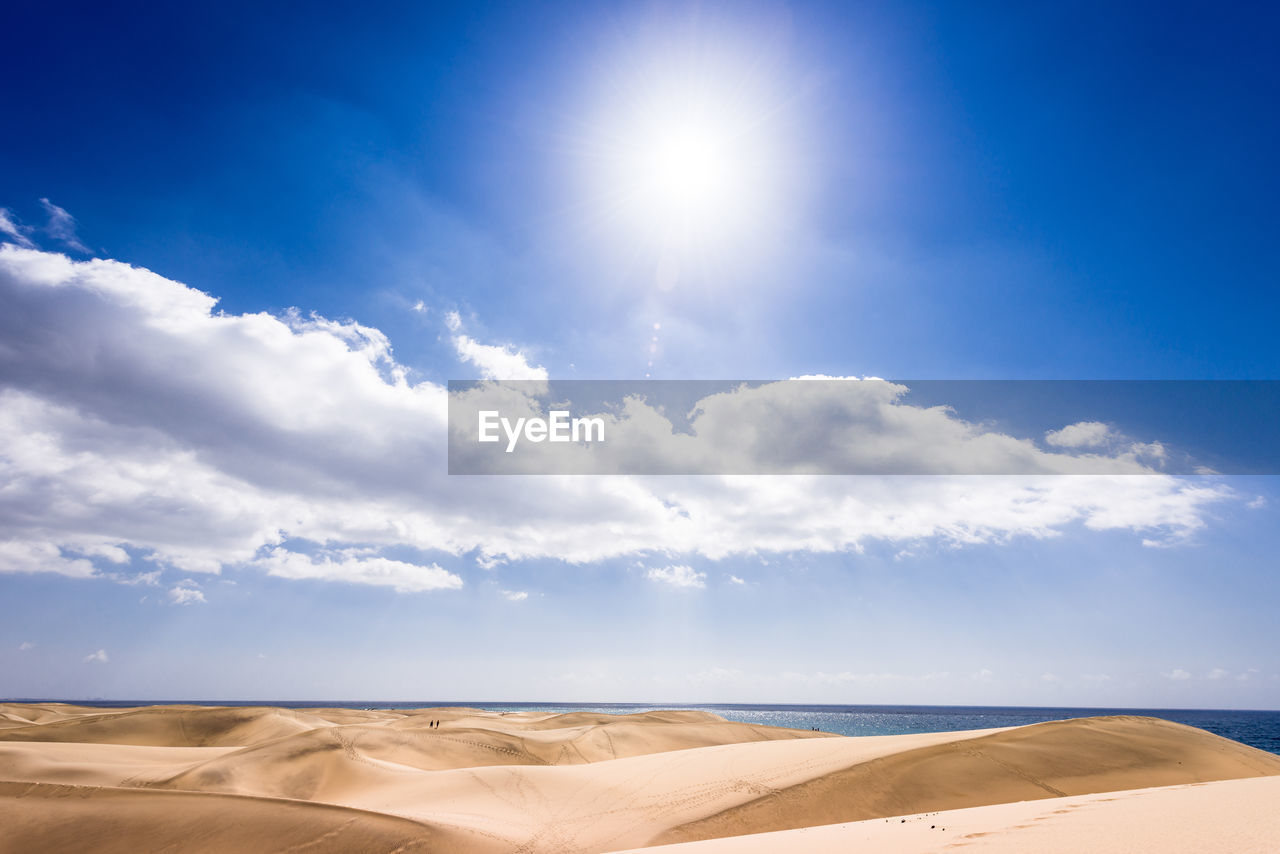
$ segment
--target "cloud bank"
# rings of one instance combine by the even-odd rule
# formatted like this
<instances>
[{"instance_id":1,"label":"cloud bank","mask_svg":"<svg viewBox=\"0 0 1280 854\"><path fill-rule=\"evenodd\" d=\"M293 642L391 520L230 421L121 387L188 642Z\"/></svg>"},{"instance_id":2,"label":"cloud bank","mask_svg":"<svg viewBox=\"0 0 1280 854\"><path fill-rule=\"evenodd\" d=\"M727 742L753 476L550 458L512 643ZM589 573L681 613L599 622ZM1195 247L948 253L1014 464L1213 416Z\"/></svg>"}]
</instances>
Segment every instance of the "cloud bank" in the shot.
<instances>
[{"instance_id":1,"label":"cloud bank","mask_svg":"<svg viewBox=\"0 0 1280 854\"><path fill-rule=\"evenodd\" d=\"M624 557L707 558L771 552L858 550L873 540L906 544L925 539L960 545L1059 535L1068 528L1129 531L1153 543L1177 542L1203 526L1208 507L1231 496L1225 486L1200 479L1151 476L996 477L630 476L450 477L446 472L447 400L443 386L411 380L383 333L346 319L221 313L213 296L143 269L108 260L77 260L11 243L0 247L0 548L0 572L54 572L79 578L167 567L197 574L250 569L290 579L338 580L415 593L461 588L467 566L539 558L585 563ZM518 352L473 341L452 318L458 356L492 375L526 369L538 380L547 375Z\"/></svg>"}]
</instances>

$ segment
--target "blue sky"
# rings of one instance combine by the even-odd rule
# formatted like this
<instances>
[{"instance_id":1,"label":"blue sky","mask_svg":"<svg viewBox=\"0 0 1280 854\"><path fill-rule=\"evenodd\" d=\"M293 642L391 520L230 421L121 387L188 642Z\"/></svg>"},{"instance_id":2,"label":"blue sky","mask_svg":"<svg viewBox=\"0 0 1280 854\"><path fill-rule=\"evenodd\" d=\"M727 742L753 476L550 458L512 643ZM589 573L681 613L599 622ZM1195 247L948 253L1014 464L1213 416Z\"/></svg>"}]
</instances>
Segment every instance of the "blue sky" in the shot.
<instances>
[{"instance_id":1,"label":"blue sky","mask_svg":"<svg viewBox=\"0 0 1280 854\"><path fill-rule=\"evenodd\" d=\"M831 481L817 486L598 479L576 484L443 476L438 388L445 380L525 370L561 378L780 378L810 374L938 379L1276 379L1280 366L1274 335L1279 130L1274 12L1259 5L792 4L372 4L319 16L305 6L229 4L186 8L25 7L7 12L0 174L5 240L3 521L0 572L0 693L7 696L992 703L1279 707L1275 478L1146 478L1140 483ZM666 195L657 209L636 202L634 167L661 146L673 110L697 113L732 141L703 164L723 179L678 231Z\"/></svg>"}]
</instances>

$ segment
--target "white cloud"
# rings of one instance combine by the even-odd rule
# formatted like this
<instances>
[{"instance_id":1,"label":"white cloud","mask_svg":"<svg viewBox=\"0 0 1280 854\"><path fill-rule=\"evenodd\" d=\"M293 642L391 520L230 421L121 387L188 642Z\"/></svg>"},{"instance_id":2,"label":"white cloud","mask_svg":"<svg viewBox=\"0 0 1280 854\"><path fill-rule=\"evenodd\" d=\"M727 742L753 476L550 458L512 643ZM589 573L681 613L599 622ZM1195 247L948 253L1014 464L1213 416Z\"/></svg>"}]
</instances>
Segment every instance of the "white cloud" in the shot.
<instances>
[{"instance_id":1,"label":"white cloud","mask_svg":"<svg viewBox=\"0 0 1280 854\"><path fill-rule=\"evenodd\" d=\"M1214 668L1207 674L1207 678L1211 680L1219 680L1227 677L1231 674L1227 670L1220 668Z\"/></svg>"},{"instance_id":2,"label":"white cloud","mask_svg":"<svg viewBox=\"0 0 1280 854\"><path fill-rule=\"evenodd\" d=\"M91 662L104 663L108 663L109 659L105 649L100 649L95 652L88 655L83 659L87 663Z\"/></svg>"},{"instance_id":3,"label":"white cloud","mask_svg":"<svg viewBox=\"0 0 1280 854\"><path fill-rule=\"evenodd\" d=\"M20 224L8 209L0 208L0 236L6 236L20 247L33 248L34 246L29 236L31 229Z\"/></svg>"},{"instance_id":4,"label":"white cloud","mask_svg":"<svg viewBox=\"0 0 1280 854\"><path fill-rule=\"evenodd\" d=\"M527 600L529 595L526 591L521 591L501 590L501 595L509 601L515 602Z\"/></svg>"},{"instance_id":5,"label":"white cloud","mask_svg":"<svg viewBox=\"0 0 1280 854\"><path fill-rule=\"evenodd\" d=\"M379 557L359 557L348 554L312 556L275 547L268 555L255 561L254 565L264 569L273 576L295 579L319 579L343 581L391 587L400 592L420 592L438 590L459 589L464 585L461 578L435 564L421 565Z\"/></svg>"},{"instance_id":6,"label":"white cloud","mask_svg":"<svg viewBox=\"0 0 1280 854\"><path fill-rule=\"evenodd\" d=\"M463 322L458 311L448 311L445 316L445 325L452 334L452 342L459 360L473 365L480 370L480 379L495 380L548 380L548 374L544 367L530 365L527 356L520 350L511 346L483 344L462 332Z\"/></svg>"},{"instance_id":7,"label":"white cloud","mask_svg":"<svg viewBox=\"0 0 1280 854\"><path fill-rule=\"evenodd\" d=\"M170 602L177 605L187 605L207 602L203 592L191 582L184 582L170 589L168 595Z\"/></svg>"},{"instance_id":8,"label":"white cloud","mask_svg":"<svg viewBox=\"0 0 1280 854\"><path fill-rule=\"evenodd\" d=\"M1166 678L1176 681L1183 681L1191 679L1191 674L1187 671L1176 667L1175 669L1168 673L1164 674Z\"/></svg>"},{"instance_id":9,"label":"white cloud","mask_svg":"<svg viewBox=\"0 0 1280 854\"><path fill-rule=\"evenodd\" d=\"M109 260L74 262L64 256L7 245L0 248L0 300L14 309L0 314L0 572L55 572L79 578L120 572L132 554L148 568L207 573L247 567L289 578L342 580L410 591L455 589L464 581L435 562L412 563L383 554L394 546L474 559L478 566L546 557L579 564L614 558L763 556L770 552L861 550L871 540L912 547L927 538L958 546L1057 536L1069 529L1131 531L1157 543L1176 543L1203 526L1207 507L1232 495L1219 483L1160 475L981 477L740 476L471 478L446 475L447 398L443 386L411 382L380 330L314 316L217 313L215 298L150 272ZM920 419L959 439L970 435L937 412ZM994 438L995 451L1048 455L1008 437ZM713 403L727 408L761 403L740 398ZM314 554L303 554L294 542L315 543Z\"/></svg>"},{"instance_id":10,"label":"white cloud","mask_svg":"<svg viewBox=\"0 0 1280 854\"><path fill-rule=\"evenodd\" d=\"M736 585L745 585L746 583L744 579L735 575L729 574L729 581Z\"/></svg>"},{"instance_id":11,"label":"white cloud","mask_svg":"<svg viewBox=\"0 0 1280 854\"><path fill-rule=\"evenodd\" d=\"M23 641L19 646L19 651L28 651L35 648L36 644L33 642L27 641Z\"/></svg>"},{"instance_id":12,"label":"white cloud","mask_svg":"<svg viewBox=\"0 0 1280 854\"><path fill-rule=\"evenodd\" d=\"M905 400L909 387L880 380L805 377L800 380L741 385L702 396L689 409L686 425L677 428L661 399L661 391L644 394L619 386L620 403L594 411L575 410L574 416L601 418L610 441L590 446L583 443L546 443L525 446L519 454L491 454L473 442L454 445L468 452L461 469L473 473L516 473L789 474L925 475L1156 474L1166 453L1158 443L1119 443L1107 453L1078 454L1044 450L1033 442L960 418L950 407L913 405ZM496 408L513 415L543 415L548 387L535 384L490 384L453 396L451 412L455 431L474 432L476 411Z\"/></svg>"},{"instance_id":13,"label":"white cloud","mask_svg":"<svg viewBox=\"0 0 1280 854\"><path fill-rule=\"evenodd\" d=\"M66 556L58 546L52 543L15 538L7 540L0 540L0 572L51 572L74 577L91 577L95 572L92 562L83 558ZM0 396L0 406L3 406L3 396Z\"/></svg>"},{"instance_id":14,"label":"white cloud","mask_svg":"<svg viewBox=\"0 0 1280 854\"><path fill-rule=\"evenodd\" d=\"M481 379L514 380L546 380L548 376L546 369L539 366L531 366L522 352L506 346L480 344L465 334L458 333L453 336L453 344L460 360L476 366L480 371Z\"/></svg>"},{"instance_id":15,"label":"white cloud","mask_svg":"<svg viewBox=\"0 0 1280 854\"><path fill-rule=\"evenodd\" d=\"M1045 672L1040 676L1041 681L1047 683L1055 683L1060 681L1060 677L1053 673L1049 672Z\"/></svg>"},{"instance_id":16,"label":"white cloud","mask_svg":"<svg viewBox=\"0 0 1280 854\"><path fill-rule=\"evenodd\" d=\"M1066 426L1059 430L1047 432L1045 436L1046 441L1049 445L1068 448L1099 447L1105 445L1113 436L1111 429L1107 424L1094 421L1083 421Z\"/></svg>"},{"instance_id":17,"label":"white cloud","mask_svg":"<svg viewBox=\"0 0 1280 854\"><path fill-rule=\"evenodd\" d=\"M56 240L72 250L86 254L92 252L78 238L76 232L76 222L73 216L66 210L53 203L47 198L41 198L40 202L49 218L44 231Z\"/></svg>"},{"instance_id":18,"label":"white cloud","mask_svg":"<svg viewBox=\"0 0 1280 854\"><path fill-rule=\"evenodd\" d=\"M650 580L682 588L705 588L706 573L698 572L686 565L672 565L661 568L651 568L646 572L645 577Z\"/></svg>"}]
</instances>

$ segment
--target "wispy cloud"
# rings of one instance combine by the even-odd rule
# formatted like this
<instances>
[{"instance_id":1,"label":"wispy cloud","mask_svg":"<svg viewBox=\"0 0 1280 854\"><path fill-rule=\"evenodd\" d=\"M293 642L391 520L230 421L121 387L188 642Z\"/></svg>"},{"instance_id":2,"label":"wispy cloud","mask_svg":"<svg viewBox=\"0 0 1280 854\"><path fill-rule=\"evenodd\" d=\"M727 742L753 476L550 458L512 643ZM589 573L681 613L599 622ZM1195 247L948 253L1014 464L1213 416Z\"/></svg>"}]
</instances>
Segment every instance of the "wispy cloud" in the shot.
<instances>
[{"instance_id":1,"label":"wispy cloud","mask_svg":"<svg viewBox=\"0 0 1280 854\"><path fill-rule=\"evenodd\" d=\"M0 208L0 234L19 246L32 249L34 245L30 238L31 228L20 224L11 212L5 208Z\"/></svg>"},{"instance_id":2,"label":"wispy cloud","mask_svg":"<svg viewBox=\"0 0 1280 854\"><path fill-rule=\"evenodd\" d=\"M41 198L40 202L48 217L48 221L44 229L47 234L68 248L83 254L91 254L91 250L81 242L76 233L76 220L67 210L53 203L47 198Z\"/></svg>"},{"instance_id":3,"label":"wispy cloud","mask_svg":"<svg viewBox=\"0 0 1280 854\"><path fill-rule=\"evenodd\" d=\"M96 651L84 657L84 662L89 663L109 663L109 658L105 649L99 649Z\"/></svg>"},{"instance_id":4,"label":"wispy cloud","mask_svg":"<svg viewBox=\"0 0 1280 854\"><path fill-rule=\"evenodd\" d=\"M527 600L529 596L528 592L524 591L502 590L501 595L509 601L515 602Z\"/></svg>"}]
</instances>

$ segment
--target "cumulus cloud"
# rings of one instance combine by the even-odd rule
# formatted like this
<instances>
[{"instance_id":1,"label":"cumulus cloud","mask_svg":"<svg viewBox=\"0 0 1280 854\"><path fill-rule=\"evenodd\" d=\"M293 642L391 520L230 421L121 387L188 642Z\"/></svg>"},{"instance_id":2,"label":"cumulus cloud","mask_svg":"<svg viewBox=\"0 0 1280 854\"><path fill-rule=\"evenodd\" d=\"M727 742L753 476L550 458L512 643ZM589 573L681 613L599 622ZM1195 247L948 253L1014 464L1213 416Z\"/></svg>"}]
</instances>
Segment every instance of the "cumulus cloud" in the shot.
<instances>
[{"instance_id":1,"label":"cumulus cloud","mask_svg":"<svg viewBox=\"0 0 1280 854\"><path fill-rule=\"evenodd\" d=\"M1160 475L1045 477L630 476L505 478L449 477L446 465L448 402L443 386L410 380L383 333L355 322L313 316L221 313L209 294L109 259L80 261L9 244L0 252L0 342L0 572L52 572L84 578L134 569L213 573L236 567L294 579L340 580L408 592L457 589L464 579L439 563L468 555L480 566L547 557L579 564L623 557L710 558L772 552L857 550L876 540L907 547L929 538L956 545L1059 536L1067 529L1131 531L1153 542L1176 542L1203 526L1208 507L1232 495L1219 483ZM431 560L405 561L404 548L433 553Z\"/></svg>"},{"instance_id":2,"label":"cumulus cloud","mask_svg":"<svg viewBox=\"0 0 1280 854\"><path fill-rule=\"evenodd\" d=\"M169 601L173 604L180 605L188 605L207 602L204 593L192 582L188 581L179 584L171 588L168 592Z\"/></svg>"},{"instance_id":3,"label":"cumulus cloud","mask_svg":"<svg viewBox=\"0 0 1280 854\"><path fill-rule=\"evenodd\" d=\"M93 662L100 663L109 663L109 658L104 648L85 656L84 661L87 663Z\"/></svg>"},{"instance_id":4,"label":"cumulus cloud","mask_svg":"<svg viewBox=\"0 0 1280 854\"><path fill-rule=\"evenodd\" d=\"M434 564L422 565L380 557L364 557L351 554L341 554L337 556L310 556L277 547L255 564L267 570L269 574L285 578L341 580L394 588L397 592L417 592L456 589L463 587L462 578Z\"/></svg>"},{"instance_id":5,"label":"cumulus cloud","mask_svg":"<svg viewBox=\"0 0 1280 854\"><path fill-rule=\"evenodd\" d=\"M1167 678L1176 681L1183 681L1191 679L1191 674L1186 670L1179 668L1175 668L1170 672L1163 675Z\"/></svg>"},{"instance_id":6,"label":"cumulus cloud","mask_svg":"<svg viewBox=\"0 0 1280 854\"><path fill-rule=\"evenodd\" d=\"M502 590L501 593L503 597L512 602L523 601L528 599L529 594L525 591Z\"/></svg>"},{"instance_id":7,"label":"cumulus cloud","mask_svg":"<svg viewBox=\"0 0 1280 854\"><path fill-rule=\"evenodd\" d=\"M68 211L53 203L47 198L41 198L40 202L48 217L48 221L44 229L47 234L68 248L80 253L90 254L91 250L80 241L76 233L76 220Z\"/></svg>"},{"instance_id":8,"label":"cumulus cloud","mask_svg":"<svg viewBox=\"0 0 1280 854\"><path fill-rule=\"evenodd\" d=\"M706 587L706 574L693 570L689 565L673 565L665 567L649 569L645 575L647 579L676 587L701 589Z\"/></svg>"},{"instance_id":9,"label":"cumulus cloud","mask_svg":"<svg viewBox=\"0 0 1280 854\"><path fill-rule=\"evenodd\" d=\"M744 579L738 576L730 574L729 577L729 581L736 585L745 585L746 583Z\"/></svg>"},{"instance_id":10,"label":"cumulus cloud","mask_svg":"<svg viewBox=\"0 0 1280 854\"><path fill-rule=\"evenodd\" d=\"M960 417L950 406L911 404L907 385L871 378L804 377L763 383L678 383L594 382L585 387L590 409L574 405L572 398L585 388L581 382L488 382L455 389L450 394L451 470L470 474L848 474L925 475L1160 474L1166 454L1160 443L1116 442L1105 453L1046 450L1033 442ZM477 415L496 408L512 424L517 417L544 417L553 400L571 408L574 418L598 421L607 442L476 442ZM691 405L683 399L691 387L703 392Z\"/></svg>"},{"instance_id":11,"label":"cumulus cloud","mask_svg":"<svg viewBox=\"0 0 1280 854\"><path fill-rule=\"evenodd\" d=\"M1068 448L1099 447L1105 445L1112 436L1112 431L1108 424L1094 421L1083 421L1063 427L1059 430L1047 432L1045 436L1046 441L1049 445Z\"/></svg>"}]
</instances>

